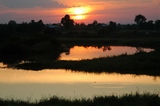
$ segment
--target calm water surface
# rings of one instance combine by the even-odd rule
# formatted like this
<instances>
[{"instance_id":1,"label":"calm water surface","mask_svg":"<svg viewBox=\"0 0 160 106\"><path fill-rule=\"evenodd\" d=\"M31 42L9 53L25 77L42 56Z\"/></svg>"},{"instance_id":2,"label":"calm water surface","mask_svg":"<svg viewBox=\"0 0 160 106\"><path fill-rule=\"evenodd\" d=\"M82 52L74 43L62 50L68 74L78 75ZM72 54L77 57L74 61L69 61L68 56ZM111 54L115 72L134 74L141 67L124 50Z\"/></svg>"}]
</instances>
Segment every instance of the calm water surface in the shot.
<instances>
[{"instance_id":1,"label":"calm water surface","mask_svg":"<svg viewBox=\"0 0 160 106\"><path fill-rule=\"evenodd\" d=\"M138 48L134 47L122 46L100 46L102 47L95 46L97 47L90 46L86 47L82 46L76 46L72 47L69 51L70 52L65 53L62 53L61 56L61 60L74 60L89 59L102 57L111 56L115 56L123 54L129 54L127 55L135 54L135 53L140 51L140 50L145 52L149 52L154 50L153 49L147 48Z\"/></svg>"},{"instance_id":2,"label":"calm water surface","mask_svg":"<svg viewBox=\"0 0 160 106\"><path fill-rule=\"evenodd\" d=\"M77 72L62 70L48 70L48 69L40 71L32 71L20 70L8 68L4 68L4 64L0 64L0 98L13 99L29 100L30 101L41 100L39 99L50 97L54 95L61 97L63 96L63 97L72 99L77 98L92 98L93 96L100 95L100 96L105 95L109 95L113 94L120 95L125 93L129 93L138 91L141 93L148 91L152 93L160 92L160 77L156 77L148 76L143 75L139 76L127 74L123 75L114 73L114 74L103 73L101 74L87 73ZM88 59L101 57L108 56L118 55L126 53L129 54L133 54L137 52L137 49L132 47L127 47L113 46L107 47L109 46L95 47L91 47L75 46L69 50L71 51L67 53L69 55L63 54L61 54L61 60L73 60ZM152 51L152 49L142 49L147 52Z\"/></svg>"},{"instance_id":3,"label":"calm water surface","mask_svg":"<svg viewBox=\"0 0 160 106\"><path fill-rule=\"evenodd\" d=\"M36 72L34 71L30 71L20 70L5 68L1 68L0 71L0 98L10 98L33 101L42 99L43 98L50 97L54 95L61 97L69 98L71 99L76 98L80 98L84 97L87 98L91 98L96 95L109 95L113 94L120 95L125 93L129 93L138 91L141 93L148 91L152 93L155 93L160 92L160 77L156 77L148 76L144 75L138 76L127 74L124 75L115 73L111 74L104 73L100 74L89 73L75 72L63 70L48 70L48 69Z\"/></svg>"}]
</instances>

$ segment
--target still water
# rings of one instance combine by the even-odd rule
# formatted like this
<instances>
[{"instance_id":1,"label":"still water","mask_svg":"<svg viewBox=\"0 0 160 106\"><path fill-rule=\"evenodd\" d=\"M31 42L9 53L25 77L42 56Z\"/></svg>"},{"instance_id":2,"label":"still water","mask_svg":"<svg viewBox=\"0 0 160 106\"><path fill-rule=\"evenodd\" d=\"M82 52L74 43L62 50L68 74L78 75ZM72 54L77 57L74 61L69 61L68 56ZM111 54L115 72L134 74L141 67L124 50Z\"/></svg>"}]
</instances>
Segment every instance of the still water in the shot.
<instances>
[{"instance_id":1,"label":"still water","mask_svg":"<svg viewBox=\"0 0 160 106\"><path fill-rule=\"evenodd\" d=\"M111 95L113 94L120 95L125 93L129 93L138 91L138 92L142 93L147 91L148 92L155 93L160 92L160 77L155 77L143 75L138 76L134 75L126 74L121 74L111 73L113 74L105 73L97 74L91 73L75 72L68 70L60 69L62 70L47 69L39 71L32 71L20 70L9 68L5 68L4 64L0 64L0 98L9 99L18 99L30 101L40 100L41 99L50 97L54 95L71 99L78 98L91 98L95 96ZM137 52L137 50L142 50L146 52L152 51L152 49L146 49L129 47L109 46L111 47L106 46L98 47L91 47L73 46L75 47L71 48L69 52L61 55L61 59L64 60L73 60L88 59L101 57L108 56L118 55L126 53L129 54L133 54Z\"/></svg>"},{"instance_id":2,"label":"still water","mask_svg":"<svg viewBox=\"0 0 160 106\"><path fill-rule=\"evenodd\" d=\"M70 47L69 52L63 53L61 54L61 58L59 59L64 60L74 60L89 59L102 57L111 56L115 56L123 54L129 54L127 55L136 54L134 53L142 51L144 52L148 52L153 51L153 49L147 48L143 48L137 47L139 48L134 47L124 46L100 46L102 47L94 46L96 47L90 46L86 47L82 46L75 46L71 48Z\"/></svg>"},{"instance_id":3,"label":"still water","mask_svg":"<svg viewBox=\"0 0 160 106\"><path fill-rule=\"evenodd\" d=\"M141 93L148 91L152 93L155 93L160 92L160 77L155 77L143 75L139 76L127 74L118 74L114 73L110 74L106 73L99 74L89 73L75 72L63 70L50 70L46 69L38 72L32 71L19 70L6 68L1 68L0 71L0 98L12 99L17 99L33 101L43 99L41 98L46 98L50 97L54 95L71 99L78 98L91 98L94 96L101 95L109 95L113 94L120 95L126 93L136 92L137 91Z\"/></svg>"}]
</instances>

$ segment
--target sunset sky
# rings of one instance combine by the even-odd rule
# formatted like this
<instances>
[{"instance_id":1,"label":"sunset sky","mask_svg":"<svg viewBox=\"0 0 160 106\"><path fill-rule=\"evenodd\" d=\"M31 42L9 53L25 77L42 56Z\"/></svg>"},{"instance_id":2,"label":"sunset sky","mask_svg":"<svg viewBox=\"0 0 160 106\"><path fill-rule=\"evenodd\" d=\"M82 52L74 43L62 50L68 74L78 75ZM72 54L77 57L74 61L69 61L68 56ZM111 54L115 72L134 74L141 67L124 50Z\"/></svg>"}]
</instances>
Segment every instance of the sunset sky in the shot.
<instances>
[{"instance_id":1,"label":"sunset sky","mask_svg":"<svg viewBox=\"0 0 160 106\"><path fill-rule=\"evenodd\" d=\"M0 23L8 23L9 20L14 20L18 23L25 22L29 22L34 19L36 21L40 20L40 19L45 23L59 23L61 19L65 14L69 14L74 21L77 22L91 23L95 20L96 20L100 23L107 23L110 21L114 21L121 24L134 23L134 19L135 15L140 14L144 15L147 19L148 20L154 20L160 19L160 0L0 0Z\"/></svg>"}]
</instances>

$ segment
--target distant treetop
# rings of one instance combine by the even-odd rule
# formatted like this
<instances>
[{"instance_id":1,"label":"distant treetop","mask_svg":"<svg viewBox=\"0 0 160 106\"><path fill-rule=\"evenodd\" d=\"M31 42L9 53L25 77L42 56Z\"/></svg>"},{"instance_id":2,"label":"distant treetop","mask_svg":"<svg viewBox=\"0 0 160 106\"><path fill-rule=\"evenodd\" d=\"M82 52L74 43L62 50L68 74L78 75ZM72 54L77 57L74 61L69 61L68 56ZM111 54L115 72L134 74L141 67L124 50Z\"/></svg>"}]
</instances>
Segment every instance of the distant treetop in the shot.
<instances>
[{"instance_id":1,"label":"distant treetop","mask_svg":"<svg viewBox=\"0 0 160 106\"><path fill-rule=\"evenodd\" d=\"M74 26L74 22L71 18L70 20L70 17L67 13L61 20L61 24L63 24L63 25L66 29L70 29Z\"/></svg>"}]
</instances>

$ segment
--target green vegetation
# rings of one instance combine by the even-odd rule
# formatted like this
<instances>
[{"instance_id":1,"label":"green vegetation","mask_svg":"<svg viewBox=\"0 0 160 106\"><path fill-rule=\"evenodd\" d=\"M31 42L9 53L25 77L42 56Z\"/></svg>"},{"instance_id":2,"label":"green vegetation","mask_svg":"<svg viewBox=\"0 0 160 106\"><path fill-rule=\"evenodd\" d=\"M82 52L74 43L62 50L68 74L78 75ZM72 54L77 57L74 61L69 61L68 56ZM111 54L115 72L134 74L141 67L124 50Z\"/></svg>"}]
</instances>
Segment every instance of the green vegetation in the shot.
<instances>
[{"instance_id":1,"label":"green vegetation","mask_svg":"<svg viewBox=\"0 0 160 106\"><path fill-rule=\"evenodd\" d=\"M8 100L0 99L0 105L3 106L160 106L160 98L158 94L153 94L147 93L141 94L137 93L133 94L132 93L130 94L125 94L122 96L117 96L113 95L107 96L97 96L92 99L84 99L86 98L79 99L75 99L71 100L63 98L59 98L56 96L54 96L48 99L48 98L40 100L39 102L32 103L28 101L27 102L19 100Z\"/></svg>"}]
</instances>

